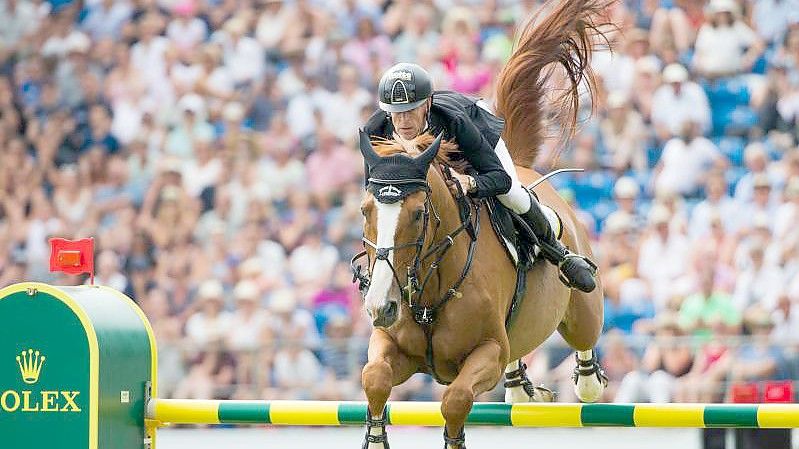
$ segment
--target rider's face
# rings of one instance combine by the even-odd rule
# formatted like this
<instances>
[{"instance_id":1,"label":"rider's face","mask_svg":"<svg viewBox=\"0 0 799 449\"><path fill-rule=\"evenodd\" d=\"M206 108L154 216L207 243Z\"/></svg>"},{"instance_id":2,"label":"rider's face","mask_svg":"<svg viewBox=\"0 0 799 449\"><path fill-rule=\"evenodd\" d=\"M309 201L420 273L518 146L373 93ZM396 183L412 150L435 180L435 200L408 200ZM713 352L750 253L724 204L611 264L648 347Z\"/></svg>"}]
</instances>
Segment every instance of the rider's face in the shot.
<instances>
[{"instance_id":1,"label":"rider's face","mask_svg":"<svg viewBox=\"0 0 799 449\"><path fill-rule=\"evenodd\" d=\"M410 140L416 137L421 133L425 126L426 117L430 104L430 100L414 109L405 112L391 113L391 119L397 133L404 139Z\"/></svg>"}]
</instances>

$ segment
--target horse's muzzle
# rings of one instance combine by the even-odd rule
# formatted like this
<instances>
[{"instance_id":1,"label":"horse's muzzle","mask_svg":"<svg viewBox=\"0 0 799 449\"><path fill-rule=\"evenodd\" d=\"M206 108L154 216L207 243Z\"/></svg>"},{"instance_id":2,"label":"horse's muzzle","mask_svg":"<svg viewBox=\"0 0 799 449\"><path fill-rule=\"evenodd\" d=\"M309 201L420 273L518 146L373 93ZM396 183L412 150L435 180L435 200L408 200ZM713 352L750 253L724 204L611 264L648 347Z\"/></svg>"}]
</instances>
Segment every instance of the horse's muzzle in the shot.
<instances>
[{"instance_id":1,"label":"horse's muzzle","mask_svg":"<svg viewBox=\"0 0 799 449\"><path fill-rule=\"evenodd\" d=\"M381 309L377 310L373 317L373 325L376 327L382 327L387 328L394 324L398 317L399 308L397 301L389 300Z\"/></svg>"}]
</instances>

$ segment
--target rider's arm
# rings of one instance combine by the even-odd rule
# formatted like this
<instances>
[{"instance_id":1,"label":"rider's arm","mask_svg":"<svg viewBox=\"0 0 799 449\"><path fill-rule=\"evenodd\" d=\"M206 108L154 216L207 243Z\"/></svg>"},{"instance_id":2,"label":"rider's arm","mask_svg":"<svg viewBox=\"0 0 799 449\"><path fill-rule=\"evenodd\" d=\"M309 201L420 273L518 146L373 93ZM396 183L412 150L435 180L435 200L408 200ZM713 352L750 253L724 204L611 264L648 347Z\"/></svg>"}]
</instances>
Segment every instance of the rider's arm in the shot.
<instances>
[{"instance_id":1,"label":"rider's arm","mask_svg":"<svg viewBox=\"0 0 799 449\"><path fill-rule=\"evenodd\" d=\"M477 189L471 195L477 197L489 197L507 193L511 186L511 179L502 166L494 150L473 123L464 117L457 117L450 122L450 132L456 140L459 148L467 160L477 173L473 174L476 181Z\"/></svg>"}]
</instances>

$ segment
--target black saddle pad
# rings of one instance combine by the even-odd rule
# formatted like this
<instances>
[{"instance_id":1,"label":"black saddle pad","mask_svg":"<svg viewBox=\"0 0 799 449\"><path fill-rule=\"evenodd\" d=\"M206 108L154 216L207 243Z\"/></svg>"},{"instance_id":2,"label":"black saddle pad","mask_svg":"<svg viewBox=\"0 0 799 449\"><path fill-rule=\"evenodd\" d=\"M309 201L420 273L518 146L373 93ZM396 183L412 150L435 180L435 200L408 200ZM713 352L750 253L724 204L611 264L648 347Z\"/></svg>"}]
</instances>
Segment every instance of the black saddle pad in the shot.
<instances>
[{"instance_id":1,"label":"black saddle pad","mask_svg":"<svg viewBox=\"0 0 799 449\"><path fill-rule=\"evenodd\" d=\"M530 231L528 226L520 226L520 220L515 213L506 207L495 197L485 200L492 227L511 261L520 264L526 264L530 263L534 260L536 251L537 239ZM518 256L518 261L514 260L512 254L514 250ZM512 244L512 248L508 246Z\"/></svg>"}]
</instances>

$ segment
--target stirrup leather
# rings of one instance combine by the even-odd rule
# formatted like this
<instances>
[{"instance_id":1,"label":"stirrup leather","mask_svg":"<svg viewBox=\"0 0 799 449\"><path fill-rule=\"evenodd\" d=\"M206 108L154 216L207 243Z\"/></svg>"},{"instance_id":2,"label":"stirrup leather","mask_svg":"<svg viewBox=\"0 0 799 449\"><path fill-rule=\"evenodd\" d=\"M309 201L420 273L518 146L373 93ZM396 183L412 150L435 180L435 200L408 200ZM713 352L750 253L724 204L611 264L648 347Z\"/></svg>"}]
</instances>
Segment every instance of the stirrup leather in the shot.
<instances>
[{"instance_id":1,"label":"stirrup leather","mask_svg":"<svg viewBox=\"0 0 799 449\"><path fill-rule=\"evenodd\" d=\"M580 360L576 353L575 357L577 360L577 365L574 370L572 376L572 380L576 385L580 376L587 377L595 374L600 382L606 387L608 383L608 378L598 361L595 351L592 351L592 358L587 361Z\"/></svg>"},{"instance_id":2,"label":"stirrup leather","mask_svg":"<svg viewBox=\"0 0 799 449\"><path fill-rule=\"evenodd\" d=\"M456 447L458 448L465 449L465 433L464 429L461 429L460 434L456 437L450 437L447 435L446 426L443 433L445 444L444 449L448 449L448 446Z\"/></svg>"},{"instance_id":3,"label":"stirrup leather","mask_svg":"<svg viewBox=\"0 0 799 449\"><path fill-rule=\"evenodd\" d=\"M362 449L368 449L370 444L371 443L382 444L383 449L390 449L386 432L385 427L387 421L386 418L385 408L382 414L383 418L372 418L367 409L367 417L366 421L367 425L365 440ZM371 435L371 431L373 427L380 427L382 431L380 435Z\"/></svg>"}]
</instances>

